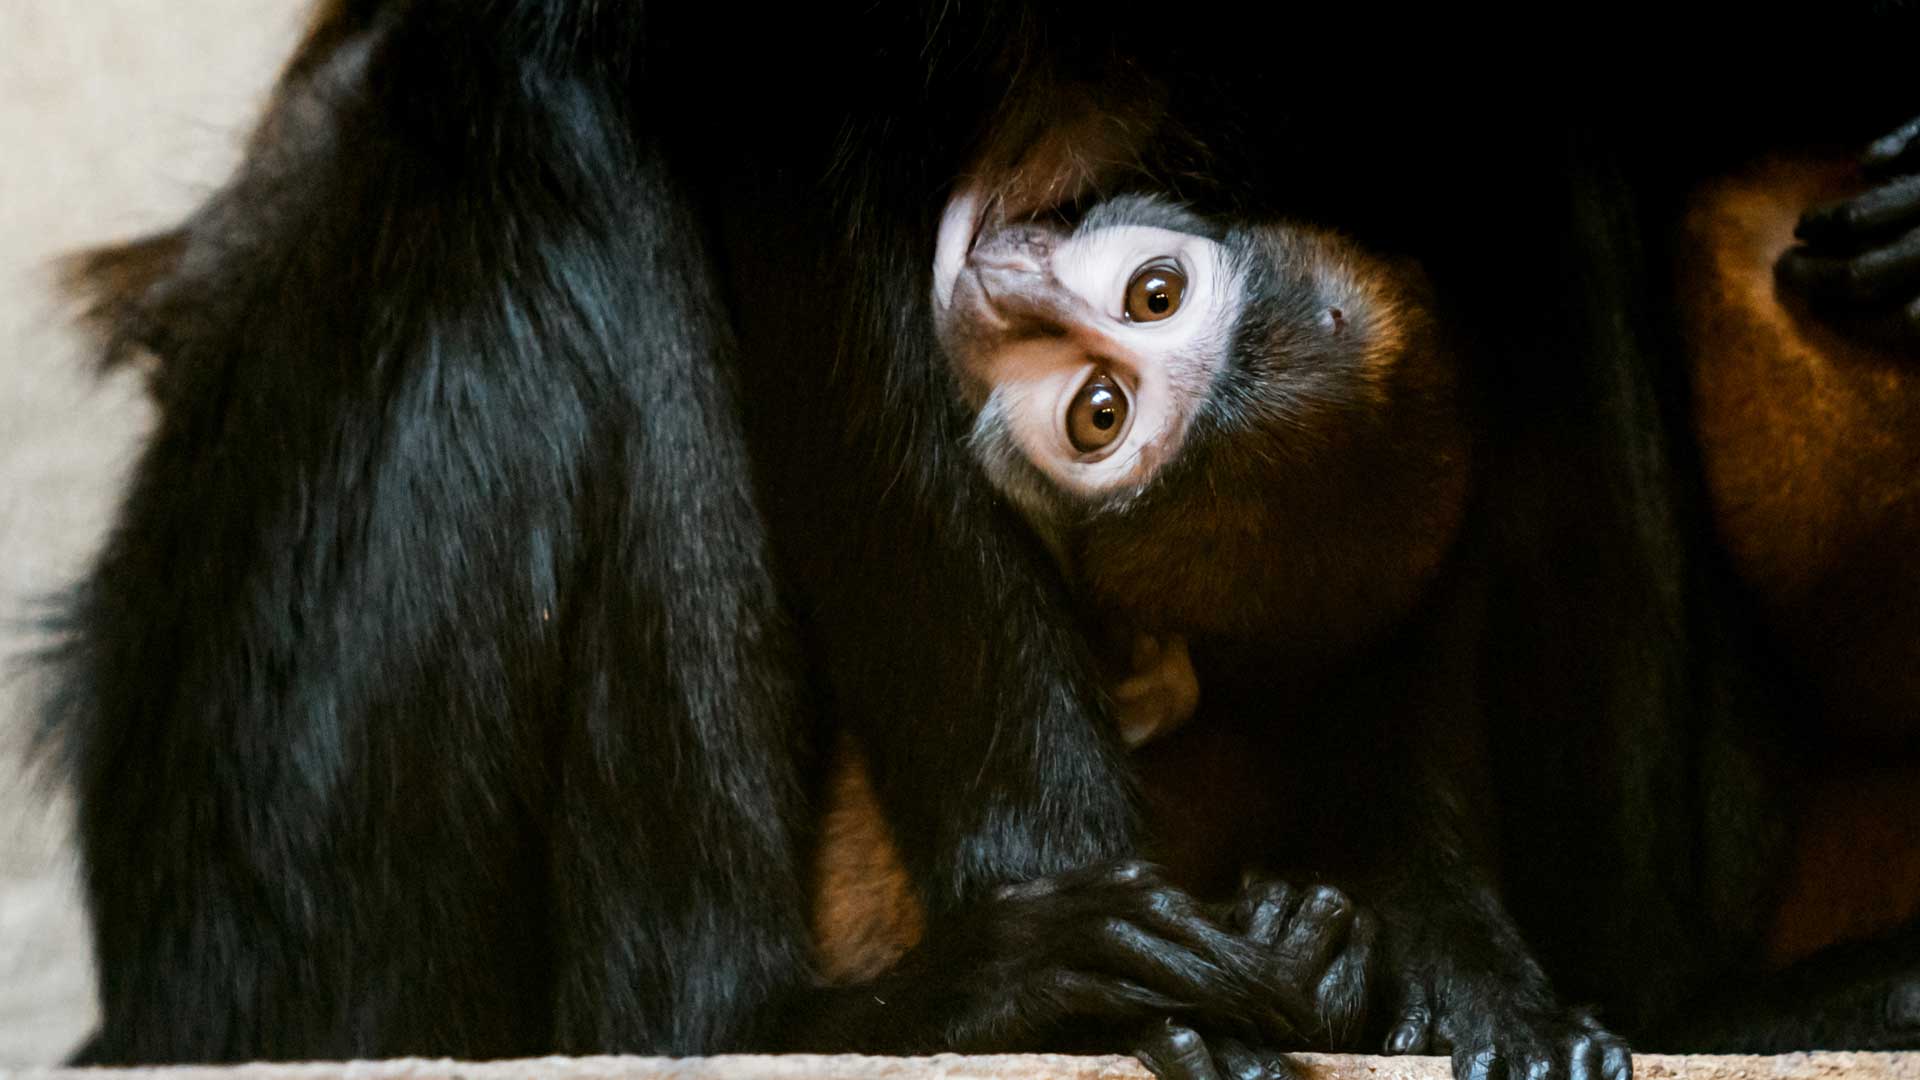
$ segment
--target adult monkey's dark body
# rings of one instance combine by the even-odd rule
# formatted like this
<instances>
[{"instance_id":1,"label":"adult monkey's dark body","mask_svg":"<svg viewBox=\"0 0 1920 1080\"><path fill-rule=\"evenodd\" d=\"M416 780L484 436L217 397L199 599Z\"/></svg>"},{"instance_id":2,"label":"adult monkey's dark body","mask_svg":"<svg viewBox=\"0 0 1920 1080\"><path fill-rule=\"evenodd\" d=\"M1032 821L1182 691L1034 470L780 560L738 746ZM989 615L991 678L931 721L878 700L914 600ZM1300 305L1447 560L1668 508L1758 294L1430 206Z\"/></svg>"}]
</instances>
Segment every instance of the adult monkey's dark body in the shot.
<instances>
[{"instance_id":1,"label":"adult monkey's dark body","mask_svg":"<svg viewBox=\"0 0 1920 1080\"><path fill-rule=\"evenodd\" d=\"M933 931L901 968L859 988L820 989L811 976L801 869L812 825L806 665L777 598L732 388L734 345L711 250L695 186L712 158L727 186L767 179L815 193L832 140L755 141L752 170L706 150L720 117L652 112L649 95L674 88L673 52L693 40L625 5L419 3L330 5L294 63L240 175L180 229L85 264L116 353L151 352L162 418L107 551L77 598L53 732L74 773L98 951L104 1025L82 1060L108 1062L808 1047L897 1051L1066 1045L1119 1046L1169 1012L1249 1031L1274 1018L1262 952L1217 931L1134 864L1129 779L1099 710L1089 660L1029 554L984 498L930 493L966 489L966 465L942 459L937 363L914 332L917 300L893 305L885 251L848 262L814 243L813 229L900 242L896 204L788 204L820 219L768 230L747 246L799 242L830 282L815 326L786 325L778 351L751 337L751 366L810 406L798 418L842 441L814 462L804 506L777 514L802 598L799 612L833 711L864 735L890 806L910 828ZM954 158L993 117L983 82L935 80ZM796 455L767 408L752 408L768 463ZM853 535L821 536L817 514L846 515ZM872 198L913 181L871 168ZM851 550L861 572L823 588ZM854 303L848 279L880 290L873 304Z\"/></svg>"},{"instance_id":2,"label":"adult monkey's dark body","mask_svg":"<svg viewBox=\"0 0 1920 1080\"><path fill-rule=\"evenodd\" d=\"M100 267L118 332L157 353L166 420L80 613L65 731L79 779L106 1010L96 1060L747 1048L799 1043L883 1049L1030 1042L1068 1011L1120 1023L1160 1007L1106 981L1084 996L916 997L913 964L968 992L1058 988L1059 968L994 935L990 891L1005 881L1099 865L1134 850L1126 771L1099 721L1090 663L1033 551L954 452L943 376L926 340L924 283L933 209L996 121L1018 136L1059 80L1127 75L1129 59L1175 80L1182 93L1140 102L1122 77L1097 102L1150 144L1150 172L1215 198L1286 202L1299 146L1330 154L1321 192L1387 234L1486 203L1468 184L1398 201L1380 180L1400 155L1367 120L1200 146L1158 116L1233 121L1326 83L1266 81L1272 44L1308 30L1291 14L1222 43L1196 28L1136 21L1110 7L890 12L861 4L741 20L695 11L648 22L629 4L421 2L334 6L241 179L174 241ZM863 734L934 916L927 950L895 979L879 1017L808 992L797 853L805 847L807 762L793 760L802 675L778 613L726 387L727 306L739 319L754 456L824 704ZM1033 936L1119 912L1146 937L1091 942L1084 958L1173 985L1191 972L1165 892L1095 872L1064 893L1015 896ZM1530 209L1565 209L1559 123L1476 147L1519 168ZM1604 485L1629 434L1614 426L1560 495ZM1243 994L1200 979L1201 1014L1238 1012ZM706 87L748 73L768 95L736 106ZM1652 545L1614 500L1600 530ZM1526 332L1551 341L1562 326L1531 313ZM723 288L703 247L717 236L727 270ZM1491 268L1462 257L1463 285ZM1016 107L993 115L1012 75ZM1603 614L1627 600L1595 589Z\"/></svg>"},{"instance_id":3,"label":"adult monkey's dark body","mask_svg":"<svg viewBox=\"0 0 1920 1080\"><path fill-rule=\"evenodd\" d=\"M152 351L162 417L113 540L79 599L59 733L73 764L99 965L103 1028L81 1057L97 1063L447 1053L481 1058L566 1048L695 1048L759 1040L805 955L797 941L804 789L792 755L764 751L799 736L804 700L745 479L747 460L719 364L727 340L693 222L661 157L609 125L597 77L525 55L505 25L472 25L471 49L447 50L432 32L455 12L338 3L323 13L235 182L175 234L96 262L116 347ZM661 807L728 836L727 859L704 868L700 832L647 826ZM675 321L613 299L643 285L677 297L692 317ZM647 884L668 866L685 879L673 890ZM476 226L495 214L521 231Z\"/></svg>"}]
</instances>

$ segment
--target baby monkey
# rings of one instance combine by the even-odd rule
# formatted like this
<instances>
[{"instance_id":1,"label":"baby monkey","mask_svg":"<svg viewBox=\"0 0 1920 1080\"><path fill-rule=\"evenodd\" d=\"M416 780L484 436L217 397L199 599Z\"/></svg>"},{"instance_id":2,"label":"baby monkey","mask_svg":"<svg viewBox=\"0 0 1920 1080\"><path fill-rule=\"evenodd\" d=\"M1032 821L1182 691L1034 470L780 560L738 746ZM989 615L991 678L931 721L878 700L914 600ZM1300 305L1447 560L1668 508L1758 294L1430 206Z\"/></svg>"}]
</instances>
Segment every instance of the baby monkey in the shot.
<instances>
[{"instance_id":1,"label":"baby monkey","mask_svg":"<svg viewBox=\"0 0 1920 1080\"><path fill-rule=\"evenodd\" d=\"M1248 867L1318 879L1347 890L1379 923L1385 960L1365 994L1377 1005L1363 1038L1394 1053L1452 1052L1457 1075L1623 1080L1631 1073L1626 1047L1584 1015L1561 1006L1497 896L1485 808L1473 800L1481 722L1471 705L1471 664L1449 630L1453 551L1469 492L1471 437L1461 370L1424 274L1415 263L1379 256L1326 229L1290 224L1217 224L1160 198L1127 195L1093 205L1077 219L1004 220L978 192L962 191L943 214L933 279L937 329L972 417L967 443L988 476L1051 550L1099 638L1122 643L1116 709L1130 745L1167 735L1203 702L1193 728L1140 751L1153 826L1177 882L1218 895Z\"/></svg>"},{"instance_id":2,"label":"baby monkey","mask_svg":"<svg viewBox=\"0 0 1920 1080\"><path fill-rule=\"evenodd\" d=\"M1179 724L1196 702L1185 638L1193 636L1292 676L1310 673L1401 622L1440 566L1457 528L1467 487L1468 441L1458 399L1456 365L1443 343L1425 279L1416 266L1375 257L1327 230L1289 225L1220 227L1162 199L1132 195L1097 204L1071 227L1057 221L996 222L970 191L953 200L942 220L934 277L937 328L974 416L969 445L991 479L1044 540L1103 628L1129 655L1115 693L1125 737L1134 745Z\"/></svg>"}]
</instances>

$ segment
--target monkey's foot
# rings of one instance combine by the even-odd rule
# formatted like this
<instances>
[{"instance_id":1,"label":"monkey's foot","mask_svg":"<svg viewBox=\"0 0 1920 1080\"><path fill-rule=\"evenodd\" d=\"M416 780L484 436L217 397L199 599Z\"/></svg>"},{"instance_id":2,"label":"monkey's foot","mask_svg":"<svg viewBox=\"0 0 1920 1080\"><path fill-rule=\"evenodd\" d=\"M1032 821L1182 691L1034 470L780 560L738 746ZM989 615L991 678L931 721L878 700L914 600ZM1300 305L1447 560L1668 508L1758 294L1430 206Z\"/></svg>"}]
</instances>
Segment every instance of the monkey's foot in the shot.
<instances>
[{"instance_id":1,"label":"monkey's foot","mask_svg":"<svg viewBox=\"0 0 1920 1080\"><path fill-rule=\"evenodd\" d=\"M1176 635L1164 637L1140 634L1133 641L1128 672L1111 691L1117 712L1117 725L1124 743L1131 749L1170 733L1189 721L1197 708L1200 690L1185 638Z\"/></svg>"},{"instance_id":2,"label":"monkey's foot","mask_svg":"<svg viewBox=\"0 0 1920 1080\"><path fill-rule=\"evenodd\" d=\"M1450 1053L1456 1080L1632 1080L1631 1055L1625 1043L1586 1014L1526 1008L1475 992L1471 987L1452 983L1443 989L1412 985L1404 990L1398 1020L1386 1038L1386 1054Z\"/></svg>"}]
</instances>

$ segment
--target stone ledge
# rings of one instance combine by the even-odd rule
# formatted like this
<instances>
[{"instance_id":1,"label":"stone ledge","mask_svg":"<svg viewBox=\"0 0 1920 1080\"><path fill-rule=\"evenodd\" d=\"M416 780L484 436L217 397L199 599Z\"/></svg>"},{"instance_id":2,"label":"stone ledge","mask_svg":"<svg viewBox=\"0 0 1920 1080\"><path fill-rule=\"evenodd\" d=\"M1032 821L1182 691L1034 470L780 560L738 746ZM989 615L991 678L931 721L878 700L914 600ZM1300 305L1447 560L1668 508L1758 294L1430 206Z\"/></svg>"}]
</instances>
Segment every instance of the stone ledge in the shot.
<instances>
[{"instance_id":1,"label":"stone ledge","mask_svg":"<svg viewBox=\"0 0 1920 1080\"><path fill-rule=\"evenodd\" d=\"M919 1080L1150 1080L1150 1075L1132 1058L1047 1055L960 1056L912 1058L795 1055L783 1056L735 1056L679 1059L628 1057L547 1058L478 1063L420 1059L338 1063L256 1064L234 1067L180 1067L113 1070L71 1069L0 1070L0 1080L520 1080ZM1636 1080L1920 1080L1920 1053L1817 1052L1775 1056L1635 1055ZM1450 1080L1449 1062L1441 1057L1390 1057L1296 1054L1312 1080Z\"/></svg>"}]
</instances>

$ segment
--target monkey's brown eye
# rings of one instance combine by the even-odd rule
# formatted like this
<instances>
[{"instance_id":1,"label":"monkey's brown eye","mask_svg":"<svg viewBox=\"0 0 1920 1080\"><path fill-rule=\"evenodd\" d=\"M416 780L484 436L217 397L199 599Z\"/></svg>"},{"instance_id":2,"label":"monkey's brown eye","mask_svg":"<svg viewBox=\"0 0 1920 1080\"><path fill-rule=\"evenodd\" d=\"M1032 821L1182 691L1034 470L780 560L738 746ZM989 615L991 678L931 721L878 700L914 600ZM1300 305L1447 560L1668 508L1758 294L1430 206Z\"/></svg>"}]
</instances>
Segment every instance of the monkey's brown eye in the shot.
<instances>
[{"instance_id":1,"label":"monkey's brown eye","mask_svg":"<svg viewBox=\"0 0 1920 1080\"><path fill-rule=\"evenodd\" d=\"M1094 373L1075 395L1067 414L1066 425L1069 441L1076 451L1086 454L1107 448L1124 432L1129 411L1129 404L1121 385L1102 369Z\"/></svg>"},{"instance_id":2,"label":"monkey's brown eye","mask_svg":"<svg viewBox=\"0 0 1920 1080\"><path fill-rule=\"evenodd\" d=\"M1163 263L1148 266L1137 272L1128 284L1124 308L1126 316L1130 321L1147 322L1163 320L1174 314L1179 309L1188 280L1177 267Z\"/></svg>"}]
</instances>

